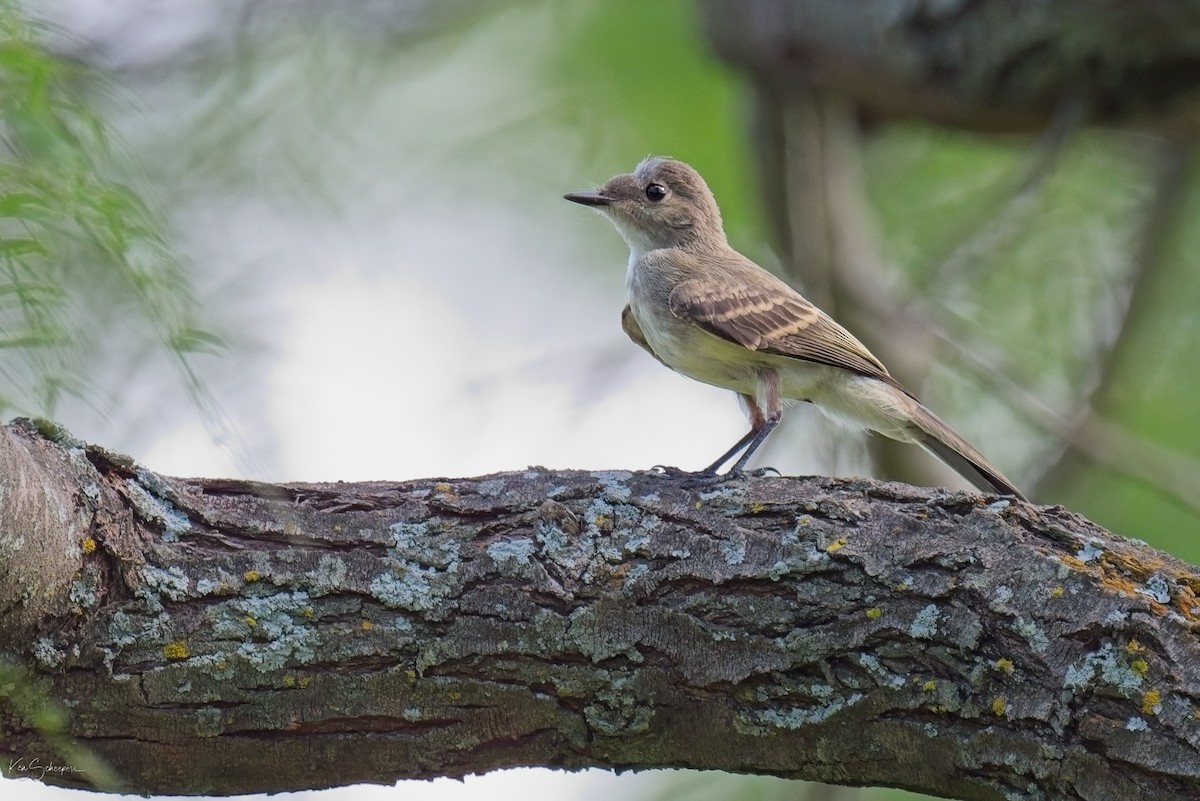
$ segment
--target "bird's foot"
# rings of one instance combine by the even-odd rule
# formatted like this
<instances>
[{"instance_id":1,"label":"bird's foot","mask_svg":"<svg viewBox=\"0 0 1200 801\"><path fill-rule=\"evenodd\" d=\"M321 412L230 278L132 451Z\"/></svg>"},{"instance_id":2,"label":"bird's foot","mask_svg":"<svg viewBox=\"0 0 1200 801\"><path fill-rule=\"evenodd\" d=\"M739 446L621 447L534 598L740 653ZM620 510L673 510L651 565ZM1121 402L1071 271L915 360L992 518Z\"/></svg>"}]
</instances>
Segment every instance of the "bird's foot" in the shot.
<instances>
[{"instance_id":1,"label":"bird's foot","mask_svg":"<svg viewBox=\"0 0 1200 801\"><path fill-rule=\"evenodd\" d=\"M773 474L778 477L782 477L782 473L777 468L767 466L754 469L753 470L745 471L745 475L758 478Z\"/></svg>"},{"instance_id":2,"label":"bird's foot","mask_svg":"<svg viewBox=\"0 0 1200 801\"><path fill-rule=\"evenodd\" d=\"M682 480L685 486L706 486L721 482L728 478L729 474L721 475L710 469L699 471L688 471L677 467L666 465L656 465L651 469L662 476L674 479Z\"/></svg>"}]
</instances>

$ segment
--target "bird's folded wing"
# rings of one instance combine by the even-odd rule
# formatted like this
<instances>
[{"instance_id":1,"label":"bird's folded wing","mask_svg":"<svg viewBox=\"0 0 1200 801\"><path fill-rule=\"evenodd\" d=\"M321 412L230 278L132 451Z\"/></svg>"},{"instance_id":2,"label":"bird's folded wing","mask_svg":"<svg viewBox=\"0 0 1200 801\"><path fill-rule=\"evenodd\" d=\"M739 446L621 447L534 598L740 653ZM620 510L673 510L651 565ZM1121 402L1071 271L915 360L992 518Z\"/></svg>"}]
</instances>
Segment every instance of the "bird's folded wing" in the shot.
<instances>
[{"instance_id":1,"label":"bird's folded wing","mask_svg":"<svg viewBox=\"0 0 1200 801\"><path fill-rule=\"evenodd\" d=\"M627 304L622 311L621 320L622 329L632 341L648 352L653 357L665 365L666 364L651 347L647 341L641 328L633 314L631 306Z\"/></svg>"},{"instance_id":2,"label":"bird's folded wing","mask_svg":"<svg viewBox=\"0 0 1200 801\"><path fill-rule=\"evenodd\" d=\"M774 281L762 286L738 280L718 281L700 278L679 283L670 294L670 308L675 315L696 325L710 334L754 350L833 366L876 378L903 389L873 354L846 330L787 285Z\"/></svg>"}]
</instances>

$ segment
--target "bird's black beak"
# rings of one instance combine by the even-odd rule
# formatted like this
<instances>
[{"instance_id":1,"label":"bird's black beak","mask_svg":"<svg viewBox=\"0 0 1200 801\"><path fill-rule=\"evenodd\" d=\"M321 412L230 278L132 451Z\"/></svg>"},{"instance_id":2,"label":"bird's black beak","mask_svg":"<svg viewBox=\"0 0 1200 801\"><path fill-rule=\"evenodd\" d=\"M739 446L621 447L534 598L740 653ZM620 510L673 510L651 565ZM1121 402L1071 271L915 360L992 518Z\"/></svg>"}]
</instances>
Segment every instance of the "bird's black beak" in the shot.
<instances>
[{"instance_id":1,"label":"bird's black beak","mask_svg":"<svg viewBox=\"0 0 1200 801\"><path fill-rule=\"evenodd\" d=\"M598 207L610 205L615 201L598 190L591 190L585 191L569 193L563 196L566 200L588 206Z\"/></svg>"}]
</instances>

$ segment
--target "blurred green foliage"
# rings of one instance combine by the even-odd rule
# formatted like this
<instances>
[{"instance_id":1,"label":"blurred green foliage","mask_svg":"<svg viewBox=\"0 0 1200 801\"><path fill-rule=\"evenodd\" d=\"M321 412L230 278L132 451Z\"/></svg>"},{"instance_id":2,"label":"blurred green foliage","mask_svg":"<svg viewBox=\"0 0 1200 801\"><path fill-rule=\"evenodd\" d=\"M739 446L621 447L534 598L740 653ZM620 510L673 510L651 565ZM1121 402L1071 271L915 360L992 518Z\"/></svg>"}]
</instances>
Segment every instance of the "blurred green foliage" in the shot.
<instances>
[{"instance_id":1,"label":"blurred green foliage","mask_svg":"<svg viewBox=\"0 0 1200 801\"><path fill-rule=\"evenodd\" d=\"M170 352L196 394L203 391L187 363L186 354L222 349L221 339L201 326L188 275L167 245L164 223L151 205L113 177L128 161L112 143L102 120L91 109L89 98L108 89L93 73L53 56L43 47L44 32L8 2L0 4L0 413L52 414L64 392L83 397L91 366L110 349L129 345L131 333Z\"/></svg>"}]
</instances>

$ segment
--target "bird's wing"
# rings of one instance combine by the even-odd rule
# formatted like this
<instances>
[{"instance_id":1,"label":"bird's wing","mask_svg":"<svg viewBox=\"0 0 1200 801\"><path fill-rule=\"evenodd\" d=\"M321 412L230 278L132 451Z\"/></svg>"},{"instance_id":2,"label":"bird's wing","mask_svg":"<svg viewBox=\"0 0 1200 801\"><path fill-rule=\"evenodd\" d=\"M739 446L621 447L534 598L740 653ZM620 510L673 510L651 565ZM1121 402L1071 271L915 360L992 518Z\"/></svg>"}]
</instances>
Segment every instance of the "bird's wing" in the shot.
<instances>
[{"instance_id":1,"label":"bird's wing","mask_svg":"<svg viewBox=\"0 0 1200 801\"><path fill-rule=\"evenodd\" d=\"M789 286L773 277L767 282L738 280L738 274L745 268L740 267L721 279L697 278L682 282L670 294L670 308L675 315L696 325L708 333L752 350L829 365L882 380L908 393L887 371L880 361L856 338Z\"/></svg>"},{"instance_id":2,"label":"bird's wing","mask_svg":"<svg viewBox=\"0 0 1200 801\"><path fill-rule=\"evenodd\" d=\"M623 330L631 340L642 348L661 363L666 364L650 346L645 337L639 324L633 314L631 306L628 303L624 308L621 315L621 325Z\"/></svg>"}]
</instances>

